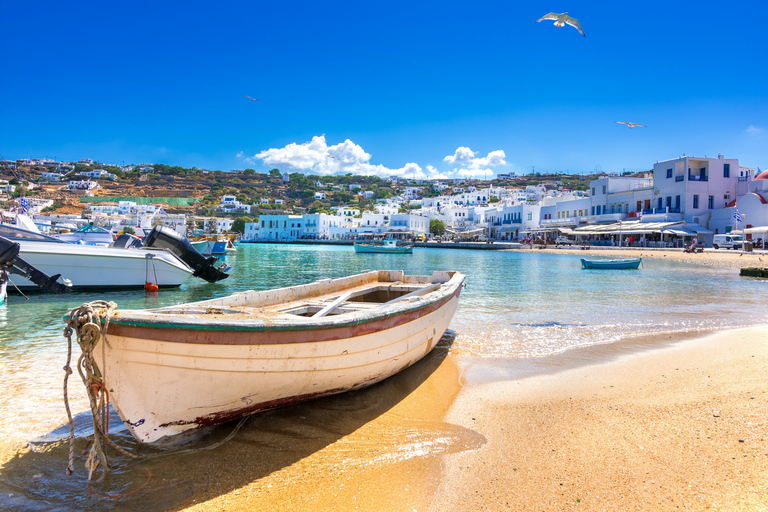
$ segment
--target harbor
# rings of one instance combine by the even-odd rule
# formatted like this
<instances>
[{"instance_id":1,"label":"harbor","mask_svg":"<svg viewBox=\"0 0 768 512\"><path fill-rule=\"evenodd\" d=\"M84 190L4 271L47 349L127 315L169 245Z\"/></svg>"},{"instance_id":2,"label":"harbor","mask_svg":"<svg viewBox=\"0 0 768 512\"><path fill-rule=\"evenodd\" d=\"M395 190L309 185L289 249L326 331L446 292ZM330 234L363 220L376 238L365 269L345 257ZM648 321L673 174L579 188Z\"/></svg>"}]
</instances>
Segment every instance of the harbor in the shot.
<instances>
[{"instance_id":1,"label":"harbor","mask_svg":"<svg viewBox=\"0 0 768 512\"><path fill-rule=\"evenodd\" d=\"M254 501L306 500L305 510L319 498L331 509L344 510L342 497L351 492L363 503L388 499L373 485L391 478L420 475L421 484L407 488L415 503L426 504L449 474L443 469L469 457L482 461L505 426L487 416L493 409L486 387L517 389L535 380L581 371L591 380L593 365L670 349L717 332L726 337L749 328L761 340L760 325L768 312L763 301L764 280L738 277L738 266L761 255L720 252L719 264L683 259L707 256L658 249L635 274L600 270L599 279L581 269L579 249L488 251L414 249L413 255L383 254L356 255L350 246L278 244L242 244L225 258L233 273L224 281L212 284L191 278L178 288L148 294L141 291L55 295L33 294L28 302L13 293L2 310L3 412L3 462L0 499L6 509L33 509L40 500L62 509L68 502L99 511L140 502L146 511L191 507L196 502L214 500L201 508L247 508ZM105 298L124 308L153 308L226 296L231 293L307 283L319 278L349 275L363 266L400 268L417 274L427 268L452 267L465 274L467 285L449 330L425 360L371 388L253 415L228 442L214 449L134 463L117 457L121 469L87 493L87 472L78 456L74 476L65 477L68 432L60 393L67 342L61 335L63 314L82 303ZM86 394L71 381L70 398L80 452L91 429ZM113 411L109 427L120 445L136 450L135 442ZM225 424L191 446L200 449L226 439L237 425ZM319 483L300 480L298 475L309 470L325 475ZM519 415L530 417L523 410L502 415L515 424ZM515 458L517 450L506 448L492 453ZM457 504L468 498L447 493ZM759 349L754 362L763 361ZM767 398L755 392L756 401ZM146 447L137 453L152 454Z\"/></svg>"}]
</instances>

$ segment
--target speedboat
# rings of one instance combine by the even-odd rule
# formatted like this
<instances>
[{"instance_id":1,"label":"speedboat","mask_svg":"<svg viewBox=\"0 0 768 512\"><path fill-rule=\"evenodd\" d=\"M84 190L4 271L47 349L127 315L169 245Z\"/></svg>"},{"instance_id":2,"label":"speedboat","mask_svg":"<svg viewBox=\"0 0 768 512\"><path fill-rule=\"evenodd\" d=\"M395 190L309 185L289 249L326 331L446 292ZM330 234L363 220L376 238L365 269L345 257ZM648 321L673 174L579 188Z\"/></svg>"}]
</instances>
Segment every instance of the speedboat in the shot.
<instances>
[{"instance_id":1,"label":"speedboat","mask_svg":"<svg viewBox=\"0 0 768 512\"><path fill-rule=\"evenodd\" d=\"M60 275L69 281L73 290L142 289L148 283L152 283L161 288L177 287L190 275L214 282L226 278L227 274L214 258L205 258L194 250L187 241L168 228L156 226L143 243L137 238L124 235L110 247L70 243L36 232L9 225L0 225L0 235L20 245L19 257L47 275ZM22 276L13 280L16 287L23 291L36 289L37 285Z\"/></svg>"}]
</instances>

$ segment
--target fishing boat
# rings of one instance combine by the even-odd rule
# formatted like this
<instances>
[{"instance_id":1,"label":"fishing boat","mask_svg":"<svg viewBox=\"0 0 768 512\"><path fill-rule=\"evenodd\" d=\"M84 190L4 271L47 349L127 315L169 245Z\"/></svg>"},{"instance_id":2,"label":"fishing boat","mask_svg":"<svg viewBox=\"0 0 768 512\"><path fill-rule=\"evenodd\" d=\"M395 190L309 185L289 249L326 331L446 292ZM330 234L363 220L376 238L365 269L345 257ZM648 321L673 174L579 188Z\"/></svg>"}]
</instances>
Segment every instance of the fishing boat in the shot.
<instances>
[{"instance_id":1,"label":"fishing boat","mask_svg":"<svg viewBox=\"0 0 768 512\"><path fill-rule=\"evenodd\" d=\"M601 269L637 269L641 262L641 258L629 258L627 259L581 259L582 268Z\"/></svg>"},{"instance_id":2,"label":"fishing boat","mask_svg":"<svg viewBox=\"0 0 768 512\"><path fill-rule=\"evenodd\" d=\"M412 253L412 245L401 245L399 246L395 240L387 240L382 243L354 243L354 248L356 253L381 253L408 254Z\"/></svg>"},{"instance_id":3,"label":"fishing boat","mask_svg":"<svg viewBox=\"0 0 768 512\"><path fill-rule=\"evenodd\" d=\"M245 291L221 298L148 310L112 310L108 323L104 321L105 311L101 310L102 335L89 352L103 379L103 387L109 390L110 401L133 436L142 443L173 444L181 433L198 435L196 429L223 423L249 414L372 385L414 364L434 348L452 320L465 276L457 272L439 271L429 276L405 275L403 271L373 271L347 277L264 291Z\"/></svg>"}]
</instances>

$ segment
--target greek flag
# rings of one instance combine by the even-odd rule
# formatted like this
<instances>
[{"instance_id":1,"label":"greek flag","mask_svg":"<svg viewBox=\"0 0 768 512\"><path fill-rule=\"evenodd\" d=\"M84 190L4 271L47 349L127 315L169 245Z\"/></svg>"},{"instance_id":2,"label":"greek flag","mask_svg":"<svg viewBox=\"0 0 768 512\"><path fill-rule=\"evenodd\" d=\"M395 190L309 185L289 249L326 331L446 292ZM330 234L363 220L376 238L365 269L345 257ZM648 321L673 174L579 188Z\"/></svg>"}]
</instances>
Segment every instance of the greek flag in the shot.
<instances>
[{"instance_id":1,"label":"greek flag","mask_svg":"<svg viewBox=\"0 0 768 512\"><path fill-rule=\"evenodd\" d=\"M25 214L28 212L29 206L25 198L21 196L20 201L20 208L22 213Z\"/></svg>"},{"instance_id":2,"label":"greek flag","mask_svg":"<svg viewBox=\"0 0 768 512\"><path fill-rule=\"evenodd\" d=\"M734 214L734 217L737 222L742 222L742 218L738 210L736 210Z\"/></svg>"}]
</instances>

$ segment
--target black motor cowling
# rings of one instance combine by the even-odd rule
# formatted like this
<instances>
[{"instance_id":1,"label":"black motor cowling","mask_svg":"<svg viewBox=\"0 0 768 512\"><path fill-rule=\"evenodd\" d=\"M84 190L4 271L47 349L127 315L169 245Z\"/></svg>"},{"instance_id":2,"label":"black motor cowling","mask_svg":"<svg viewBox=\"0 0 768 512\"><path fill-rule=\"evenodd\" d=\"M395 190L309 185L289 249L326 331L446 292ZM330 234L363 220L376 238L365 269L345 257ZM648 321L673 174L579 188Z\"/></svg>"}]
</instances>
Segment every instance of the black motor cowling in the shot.
<instances>
[{"instance_id":1,"label":"black motor cowling","mask_svg":"<svg viewBox=\"0 0 768 512\"><path fill-rule=\"evenodd\" d=\"M219 259L212 257L206 258L195 249L187 238L180 235L175 231L167 227L158 225L154 227L150 233L144 238L144 247L153 247L170 250L194 270L193 276L198 277L212 283L227 278L229 275L223 271L226 265L215 266Z\"/></svg>"},{"instance_id":2,"label":"black motor cowling","mask_svg":"<svg viewBox=\"0 0 768 512\"><path fill-rule=\"evenodd\" d=\"M70 292L71 288L57 281L61 274L50 276L40 271L17 256L20 250L20 244L0 236L0 268L4 273L3 278L7 280L7 274L11 273L20 275L26 278L42 288L57 294L66 293Z\"/></svg>"}]
</instances>

